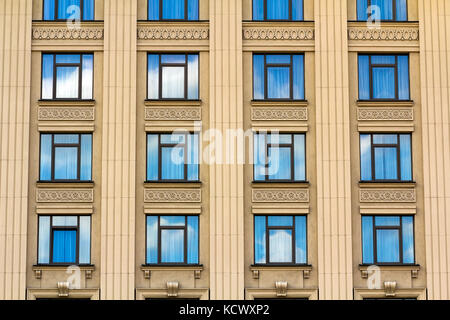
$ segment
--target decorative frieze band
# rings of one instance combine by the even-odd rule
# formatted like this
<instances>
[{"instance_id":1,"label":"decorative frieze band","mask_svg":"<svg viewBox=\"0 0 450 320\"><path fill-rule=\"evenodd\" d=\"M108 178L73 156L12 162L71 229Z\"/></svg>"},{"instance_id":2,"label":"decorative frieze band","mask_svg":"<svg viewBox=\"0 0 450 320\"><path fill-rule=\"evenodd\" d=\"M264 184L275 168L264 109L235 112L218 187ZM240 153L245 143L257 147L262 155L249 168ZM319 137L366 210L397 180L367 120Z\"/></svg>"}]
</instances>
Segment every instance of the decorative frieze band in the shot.
<instances>
[{"instance_id":1,"label":"decorative frieze band","mask_svg":"<svg viewBox=\"0 0 450 320\"><path fill-rule=\"evenodd\" d=\"M64 26L33 26L32 35L32 40L104 40L104 27L89 27L85 26L69 28L64 23Z\"/></svg>"},{"instance_id":2,"label":"decorative frieze band","mask_svg":"<svg viewBox=\"0 0 450 320\"><path fill-rule=\"evenodd\" d=\"M410 121L414 120L414 114L411 108L398 109L388 108L358 108L358 120L365 121Z\"/></svg>"},{"instance_id":3,"label":"decorative frieze band","mask_svg":"<svg viewBox=\"0 0 450 320\"><path fill-rule=\"evenodd\" d=\"M93 189L37 189L36 200L39 203L92 203L94 200L94 193Z\"/></svg>"},{"instance_id":4,"label":"decorative frieze band","mask_svg":"<svg viewBox=\"0 0 450 320\"><path fill-rule=\"evenodd\" d=\"M314 27L243 27L243 39L246 40L314 40Z\"/></svg>"},{"instance_id":5,"label":"decorative frieze band","mask_svg":"<svg viewBox=\"0 0 450 320\"><path fill-rule=\"evenodd\" d=\"M94 121L95 116L94 115L94 107L39 107L38 112L38 120L43 121Z\"/></svg>"},{"instance_id":6,"label":"decorative frieze band","mask_svg":"<svg viewBox=\"0 0 450 320\"><path fill-rule=\"evenodd\" d=\"M253 121L268 120L281 120L288 121L293 120L308 121L308 111L306 107L276 107L272 108L262 107L252 107L252 113L251 117Z\"/></svg>"},{"instance_id":7,"label":"decorative frieze band","mask_svg":"<svg viewBox=\"0 0 450 320\"><path fill-rule=\"evenodd\" d=\"M309 189L252 189L252 201L257 203L260 202L309 202Z\"/></svg>"},{"instance_id":8,"label":"decorative frieze band","mask_svg":"<svg viewBox=\"0 0 450 320\"><path fill-rule=\"evenodd\" d=\"M163 107L159 108L151 107L145 107L145 120L151 121L154 120L182 120L187 121L189 120L194 121L201 121L201 107Z\"/></svg>"},{"instance_id":9,"label":"decorative frieze band","mask_svg":"<svg viewBox=\"0 0 450 320\"><path fill-rule=\"evenodd\" d=\"M416 193L415 189L360 189L360 202L389 202L389 203L393 202L412 203L416 202Z\"/></svg>"},{"instance_id":10,"label":"decorative frieze band","mask_svg":"<svg viewBox=\"0 0 450 320\"><path fill-rule=\"evenodd\" d=\"M178 202L182 202L197 203L201 202L201 189L144 189L144 202L149 203L159 203Z\"/></svg>"},{"instance_id":11,"label":"decorative frieze band","mask_svg":"<svg viewBox=\"0 0 450 320\"><path fill-rule=\"evenodd\" d=\"M348 40L370 40L393 41L415 41L419 40L419 29L415 27L414 28L410 27L406 28L404 27L378 28L356 27L349 27L348 34Z\"/></svg>"},{"instance_id":12,"label":"decorative frieze band","mask_svg":"<svg viewBox=\"0 0 450 320\"><path fill-rule=\"evenodd\" d=\"M138 26L138 40L209 40L209 26L195 26L183 27L175 26L171 27L147 26Z\"/></svg>"}]
</instances>

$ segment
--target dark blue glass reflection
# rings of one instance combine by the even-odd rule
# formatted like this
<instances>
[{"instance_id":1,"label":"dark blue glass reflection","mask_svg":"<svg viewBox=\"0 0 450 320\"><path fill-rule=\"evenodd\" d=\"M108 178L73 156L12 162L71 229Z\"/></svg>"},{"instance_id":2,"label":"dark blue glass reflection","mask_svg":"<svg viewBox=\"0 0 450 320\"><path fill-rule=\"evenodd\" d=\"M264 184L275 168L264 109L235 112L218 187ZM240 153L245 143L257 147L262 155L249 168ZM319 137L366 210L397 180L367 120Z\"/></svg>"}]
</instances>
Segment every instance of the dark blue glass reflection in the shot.
<instances>
[{"instance_id":1,"label":"dark blue glass reflection","mask_svg":"<svg viewBox=\"0 0 450 320\"><path fill-rule=\"evenodd\" d=\"M284 20L301 21L304 19L303 8L303 0L253 0L253 20L256 21Z\"/></svg>"},{"instance_id":2,"label":"dark blue glass reflection","mask_svg":"<svg viewBox=\"0 0 450 320\"><path fill-rule=\"evenodd\" d=\"M198 0L148 0L148 20L158 21L159 20L199 20L199 4Z\"/></svg>"},{"instance_id":3,"label":"dark blue glass reflection","mask_svg":"<svg viewBox=\"0 0 450 320\"><path fill-rule=\"evenodd\" d=\"M44 0L43 11L43 20L94 20L94 0Z\"/></svg>"},{"instance_id":4,"label":"dark blue glass reflection","mask_svg":"<svg viewBox=\"0 0 450 320\"><path fill-rule=\"evenodd\" d=\"M388 20L403 21L407 21L407 0L357 0L357 19L360 21L367 21L370 14L372 22L379 20L384 21Z\"/></svg>"}]
</instances>

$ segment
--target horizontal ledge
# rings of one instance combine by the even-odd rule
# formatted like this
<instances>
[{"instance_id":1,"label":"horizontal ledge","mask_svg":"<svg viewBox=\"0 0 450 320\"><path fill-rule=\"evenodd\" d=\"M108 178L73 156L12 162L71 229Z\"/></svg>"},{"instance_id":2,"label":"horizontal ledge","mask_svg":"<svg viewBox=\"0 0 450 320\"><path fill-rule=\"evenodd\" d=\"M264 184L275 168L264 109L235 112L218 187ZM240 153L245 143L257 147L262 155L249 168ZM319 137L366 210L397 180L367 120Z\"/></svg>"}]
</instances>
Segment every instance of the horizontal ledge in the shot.
<instances>
[{"instance_id":1,"label":"horizontal ledge","mask_svg":"<svg viewBox=\"0 0 450 320\"><path fill-rule=\"evenodd\" d=\"M393 107L413 107L415 103L413 100L402 101L396 100L357 100L356 103L358 107L378 107L376 106L388 107L392 106Z\"/></svg>"},{"instance_id":2,"label":"horizontal ledge","mask_svg":"<svg viewBox=\"0 0 450 320\"><path fill-rule=\"evenodd\" d=\"M256 107L254 106L263 107L272 107L277 106L282 107L287 106L294 107L296 106L301 107L305 107L309 104L307 100L300 100L296 101L286 100L252 100L251 102L251 106Z\"/></svg>"},{"instance_id":3,"label":"horizontal ledge","mask_svg":"<svg viewBox=\"0 0 450 320\"><path fill-rule=\"evenodd\" d=\"M167 107L172 106L176 107L191 106L201 106L202 104L202 100L145 100L144 103L145 106L156 107Z\"/></svg>"},{"instance_id":4,"label":"horizontal ledge","mask_svg":"<svg viewBox=\"0 0 450 320\"><path fill-rule=\"evenodd\" d=\"M93 181L87 182L55 182L37 181L36 183L36 187L39 188L56 188L54 189L63 188L93 188L95 184Z\"/></svg>"},{"instance_id":5,"label":"horizontal ledge","mask_svg":"<svg viewBox=\"0 0 450 320\"><path fill-rule=\"evenodd\" d=\"M181 27L192 26L209 26L209 20L157 20L159 21L153 20L138 20L137 22L137 26L140 27L150 27L152 26L164 28L165 27L178 27L183 26Z\"/></svg>"},{"instance_id":6,"label":"horizontal ledge","mask_svg":"<svg viewBox=\"0 0 450 320\"><path fill-rule=\"evenodd\" d=\"M72 264L56 265L46 264L38 265L40 264L36 265L33 265L32 268L33 271L40 270L47 270L60 271L64 271L68 268L73 266L79 268L83 271L89 270L94 271L95 269L95 265L78 265Z\"/></svg>"},{"instance_id":7,"label":"horizontal ledge","mask_svg":"<svg viewBox=\"0 0 450 320\"><path fill-rule=\"evenodd\" d=\"M380 21L381 29L384 27L411 27L409 28L419 27L419 21ZM354 27L366 27L368 30L367 25L367 21L352 20L348 20L348 26L349 28Z\"/></svg>"},{"instance_id":8,"label":"horizontal ledge","mask_svg":"<svg viewBox=\"0 0 450 320\"><path fill-rule=\"evenodd\" d=\"M312 20L294 21L279 20L265 21L245 20L241 23L243 28L250 27L263 27L267 28L288 27L294 27L292 28L301 27L314 27L316 23Z\"/></svg>"},{"instance_id":9,"label":"horizontal ledge","mask_svg":"<svg viewBox=\"0 0 450 320\"><path fill-rule=\"evenodd\" d=\"M251 271L276 270L285 271L311 271L312 269L312 265L305 264L291 265L283 265L273 264L271 265L251 265L250 268Z\"/></svg>"},{"instance_id":10,"label":"horizontal ledge","mask_svg":"<svg viewBox=\"0 0 450 320\"><path fill-rule=\"evenodd\" d=\"M252 181L252 187L257 188L286 188L295 187L306 188L310 186L310 182L308 181L294 182L281 182L261 181Z\"/></svg>"},{"instance_id":11,"label":"horizontal ledge","mask_svg":"<svg viewBox=\"0 0 450 320\"><path fill-rule=\"evenodd\" d=\"M418 264L407 265L401 264L384 264L386 265L380 264L371 264L373 265L360 264L358 267L360 271L366 271L371 267L377 267L381 269L383 271L405 271L420 270L421 266Z\"/></svg>"},{"instance_id":12,"label":"horizontal ledge","mask_svg":"<svg viewBox=\"0 0 450 320\"><path fill-rule=\"evenodd\" d=\"M163 265L145 265L145 264L141 266L141 270L144 271L165 271L169 270L186 271L193 271L198 270L202 271L204 268L202 264L196 265L169 265L171 264Z\"/></svg>"},{"instance_id":13,"label":"horizontal ledge","mask_svg":"<svg viewBox=\"0 0 450 320\"><path fill-rule=\"evenodd\" d=\"M60 100L38 100L38 105L41 106L57 107L64 106L74 106L78 107L85 106L93 106L96 104L96 100L66 100L62 99Z\"/></svg>"},{"instance_id":14,"label":"horizontal ledge","mask_svg":"<svg viewBox=\"0 0 450 320\"><path fill-rule=\"evenodd\" d=\"M182 188L201 188L202 186L202 182L198 181L199 182L153 182L148 181L144 182L144 188L175 188L173 189Z\"/></svg>"},{"instance_id":15,"label":"horizontal ledge","mask_svg":"<svg viewBox=\"0 0 450 320\"><path fill-rule=\"evenodd\" d=\"M362 188L410 188L414 188L416 187L416 183L415 181L401 182L379 182L373 181L375 182L370 182L360 181L358 185Z\"/></svg>"}]
</instances>

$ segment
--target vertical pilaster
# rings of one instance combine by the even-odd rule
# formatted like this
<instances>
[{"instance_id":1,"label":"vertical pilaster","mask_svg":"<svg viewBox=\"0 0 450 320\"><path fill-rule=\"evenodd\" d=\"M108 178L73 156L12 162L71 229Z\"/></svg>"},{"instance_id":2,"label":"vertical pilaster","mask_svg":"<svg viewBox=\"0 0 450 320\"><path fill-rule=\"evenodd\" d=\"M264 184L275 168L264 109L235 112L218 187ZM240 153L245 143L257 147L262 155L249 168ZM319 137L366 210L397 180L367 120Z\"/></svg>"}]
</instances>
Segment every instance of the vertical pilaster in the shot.
<instances>
[{"instance_id":1,"label":"vertical pilaster","mask_svg":"<svg viewBox=\"0 0 450 320\"><path fill-rule=\"evenodd\" d=\"M350 159L349 91L347 29L347 0L315 0L314 4L315 36L316 86L316 130L318 223L318 259L319 289L320 299L352 299L352 269L351 186Z\"/></svg>"},{"instance_id":2,"label":"vertical pilaster","mask_svg":"<svg viewBox=\"0 0 450 320\"><path fill-rule=\"evenodd\" d=\"M135 267L135 195L136 141L136 68L137 0L105 0L104 9L104 27L105 31L104 50L104 85L102 133L102 177L101 212L101 299L134 299Z\"/></svg>"},{"instance_id":3,"label":"vertical pilaster","mask_svg":"<svg viewBox=\"0 0 450 320\"><path fill-rule=\"evenodd\" d=\"M31 22L32 0L2 0L0 4L0 135L0 300L9 299L25 299L26 281L26 262L28 187L29 122L30 112L31 36Z\"/></svg>"},{"instance_id":4,"label":"vertical pilaster","mask_svg":"<svg viewBox=\"0 0 450 320\"><path fill-rule=\"evenodd\" d=\"M450 205L450 84L450 0L419 0L421 85L422 107L424 182L425 226L428 299L450 299L450 219L449 215Z\"/></svg>"},{"instance_id":5,"label":"vertical pilaster","mask_svg":"<svg viewBox=\"0 0 450 320\"><path fill-rule=\"evenodd\" d=\"M238 163L239 153L235 151L230 158L230 164L225 164L215 161L210 164L210 227L211 299L244 299L244 242L243 230L244 216L243 193L243 164ZM227 130L243 129L243 84L242 61L242 0L230 0L226 1L210 0L210 128L218 130L223 134L221 154L225 157L228 153L225 144Z\"/></svg>"}]
</instances>

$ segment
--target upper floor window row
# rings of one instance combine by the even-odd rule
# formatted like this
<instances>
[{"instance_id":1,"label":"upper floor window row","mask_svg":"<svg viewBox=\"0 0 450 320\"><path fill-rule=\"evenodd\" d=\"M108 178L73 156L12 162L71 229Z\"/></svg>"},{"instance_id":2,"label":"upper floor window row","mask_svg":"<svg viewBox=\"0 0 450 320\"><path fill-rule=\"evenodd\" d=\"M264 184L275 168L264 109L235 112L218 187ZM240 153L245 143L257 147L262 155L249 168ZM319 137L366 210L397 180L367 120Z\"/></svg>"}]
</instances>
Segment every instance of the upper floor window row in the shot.
<instances>
[{"instance_id":1,"label":"upper floor window row","mask_svg":"<svg viewBox=\"0 0 450 320\"><path fill-rule=\"evenodd\" d=\"M165 20L175 21L180 20L188 20L192 21L199 20L199 0L148 0L148 20L156 21Z\"/></svg>"},{"instance_id":2,"label":"upper floor window row","mask_svg":"<svg viewBox=\"0 0 450 320\"><path fill-rule=\"evenodd\" d=\"M409 55L367 55L363 54L358 56L359 94L359 100L410 100Z\"/></svg>"},{"instance_id":3,"label":"upper floor window row","mask_svg":"<svg viewBox=\"0 0 450 320\"><path fill-rule=\"evenodd\" d=\"M300 21L304 20L304 15L303 0L253 0L253 21Z\"/></svg>"},{"instance_id":4,"label":"upper floor window row","mask_svg":"<svg viewBox=\"0 0 450 320\"><path fill-rule=\"evenodd\" d=\"M407 0L357 0L357 19L360 21L367 21L369 18L373 21L407 21Z\"/></svg>"},{"instance_id":5,"label":"upper floor window row","mask_svg":"<svg viewBox=\"0 0 450 320\"><path fill-rule=\"evenodd\" d=\"M94 0L44 0L43 13L43 20L86 20L84 21L94 20Z\"/></svg>"},{"instance_id":6,"label":"upper floor window row","mask_svg":"<svg viewBox=\"0 0 450 320\"><path fill-rule=\"evenodd\" d=\"M253 54L253 87L254 91L253 95L255 100L305 100L304 63L304 54Z\"/></svg>"},{"instance_id":7,"label":"upper floor window row","mask_svg":"<svg viewBox=\"0 0 450 320\"><path fill-rule=\"evenodd\" d=\"M42 54L42 80L41 95L42 99L62 99L89 100L93 98L93 54Z\"/></svg>"}]
</instances>

